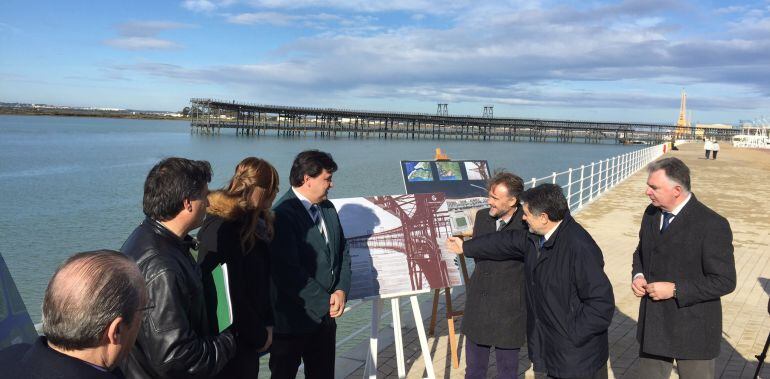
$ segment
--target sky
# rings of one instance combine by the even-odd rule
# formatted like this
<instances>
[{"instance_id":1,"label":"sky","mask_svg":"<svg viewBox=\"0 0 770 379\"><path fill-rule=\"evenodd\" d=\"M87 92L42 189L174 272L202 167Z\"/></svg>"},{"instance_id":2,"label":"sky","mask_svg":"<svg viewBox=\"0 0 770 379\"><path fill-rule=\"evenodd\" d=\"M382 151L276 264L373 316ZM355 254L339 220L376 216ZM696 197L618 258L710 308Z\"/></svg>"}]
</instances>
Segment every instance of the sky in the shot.
<instances>
[{"instance_id":1,"label":"sky","mask_svg":"<svg viewBox=\"0 0 770 379\"><path fill-rule=\"evenodd\" d=\"M482 116L484 106L493 106L495 117L675 123L679 114L680 92L685 89L693 122L728 123L770 115L770 0L744 1L694 1L642 0L611 1L463 0L274 0L54 1L4 0L0 8L0 102L21 102L59 105L178 111L189 104L189 98L209 98L248 103L409 112L436 113L437 103L447 103L449 114Z\"/></svg>"}]
</instances>

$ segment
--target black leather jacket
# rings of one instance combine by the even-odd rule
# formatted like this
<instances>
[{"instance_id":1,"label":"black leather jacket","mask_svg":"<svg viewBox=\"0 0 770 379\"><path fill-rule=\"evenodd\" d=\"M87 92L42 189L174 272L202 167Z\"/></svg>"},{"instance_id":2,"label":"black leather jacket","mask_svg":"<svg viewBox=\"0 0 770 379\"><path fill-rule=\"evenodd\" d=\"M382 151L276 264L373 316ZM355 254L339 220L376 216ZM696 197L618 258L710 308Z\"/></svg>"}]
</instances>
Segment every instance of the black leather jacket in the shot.
<instances>
[{"instance_id":1,"label":"black leather jacket","mask_svg":"<svg viewBox=\"0 0 770 379\"><path fill-rule=\"evenodd\" d=\"M145 311L137 341L124 365L123 370L127 378L199 378L215 376L235 354L236 344L232 332L228 329L221 333L209 330L202 287L201 272L189 250L196 243L189 235L182 240L155 220L145 219L133 232L121 248L123 253L135 260L147 283L150 310Z\"/></svg>"}]
</instances>

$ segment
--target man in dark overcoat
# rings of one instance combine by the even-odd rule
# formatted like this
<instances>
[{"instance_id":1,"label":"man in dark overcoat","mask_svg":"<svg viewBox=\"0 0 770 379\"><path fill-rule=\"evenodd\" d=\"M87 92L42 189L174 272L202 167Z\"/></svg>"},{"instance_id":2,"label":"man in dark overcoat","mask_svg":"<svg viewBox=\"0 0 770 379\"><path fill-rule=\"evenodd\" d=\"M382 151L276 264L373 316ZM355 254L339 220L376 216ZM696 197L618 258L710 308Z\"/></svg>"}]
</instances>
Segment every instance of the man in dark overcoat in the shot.
<instances>
[{"instance_id":1,"label":"man in dark overcoat","mask_svg":"<svg viewBox=\"0 0 770 379\"><path fill-rule=\"evenodd\" d=\"M124 374L118 366L123 363L134 344L141 325L142 315L147 308L148 300L147 290L141 273L134 262L118 252L107 250L101 250L75 254L56 270L47 287L42 306L43 319L42 334L33 344L17 344L0 351L0 378L29 379L125 379Z\"/></svg>"},{"instance_id":2,"label":"man in dark overcoat","mask_svg":"<svg viewBox=\"0 0 770 379\"><path fill-rule=\"evenodd\" d=\"M290 170L290 189L273 207L275 215L275 234L270 247L271 277L271 298L274 316L274 334L269 363L272 378L295 378L301 361L304 365L305 376L309 378L333 378L335 365L336 319L343 314L351 283L351 264L348 246L335 207L328 199L328 192L333 186L332 175L338 168L330 154L316 150L308 150L297 155Z\"/></svg>"},{"instance_id":3,"label":"man in dark overcoat","mask_svg":"<svg viewBox=\"0 0 770 379\"><path fill-rule=\"evenodd\" d=\"M603 269L603 257L600 249L585 229L570 216L567 202L560 187L554 184L542 184L521 194L521 205L530 231L515 230L485 235L463 243L462 238L450 237L447 243L449 250L457 253L464 252L466 256L479 259L524 261L526 277L527 317L527 342L531 361L543 363L539 370L544 370L550 378L607 378L608 340L608 329L614 313L614 299L612 287Z\"/></svg>"},{"instance_id":4,"label":"man in dark overcoat","mask_svg":"<svg viewBox=\"0 0 770 379\"><path fill-rule=\"evenodd\" d=\"M668 378L676 359L680 378L714 378L714 359L719 355L722 326L722 313L720 297L728 294L736 288L736 277L731 230L727 220L700 202L690 191L690 170L682 161L676 158L664 158L648 165L647 194L651 201L642 218L638 245L633 255L632 290L640 299L637 338L640 344L640 378Z\"/></svg>"},{"instance_id":5,"label":"man in dark overcoat","mask_svg":"<svg viewBox=\"0 0 770 379\"><path fill-rule=\"evenodd\" d=\"M494 346L497 370L497 379L518 378L518 354L525 341L526 321L526 310L524 288L524 266L521 261L509 260L504 261L475 259L475 268L467 286L465 311L462 323L462 331L465 336L466 378L486 378L490 349ZM520 194L523 190L523 180L512 173L502 172L495 175L489 182L488 204L489 208L478 210L474 223L473 238L487 234L508 230L527 230L526 223L522 220L523 212L518 204Z\"/></svg>"}]
</instances>

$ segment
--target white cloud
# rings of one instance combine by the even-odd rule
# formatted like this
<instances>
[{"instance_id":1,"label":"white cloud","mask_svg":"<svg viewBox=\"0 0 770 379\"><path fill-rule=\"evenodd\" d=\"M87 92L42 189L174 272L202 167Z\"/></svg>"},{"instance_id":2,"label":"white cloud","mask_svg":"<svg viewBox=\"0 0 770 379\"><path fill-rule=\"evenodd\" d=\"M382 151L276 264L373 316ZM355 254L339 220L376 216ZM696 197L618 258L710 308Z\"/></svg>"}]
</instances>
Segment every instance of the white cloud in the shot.
<instances>
[{"instance_id":1,"label":"white cloud","mask_svg":"<svg viewBox=\"0 0 770 379\"><path fill-rule=\"evenodd\" d=\"M116 48L130 50L159 50L178 49L183 47L179 44L170 40L159 38L156 36L163 31L194 27L194 25L168 21L146 21L131 21L119 24L115 26L121 36L122 37L105 40L105 44Z\"/></svg>"},{"instance_id":2,"label":"white cloud","mask_svg":"<svg viewBox=\"0 0 770 379\"><path fill-rule=\"evenodd\" d=\"M426 0L398 0L382 1L360 0L252 0L247 3L256 8L281 9L289 10L294 9L321 8L327 8L357 12L371 13L401 11L408 12L423 12L433 14L448 14L475 4L475 2L468 0L464 0L446 1L438 3L434 1Z\"/></svg>"},{"instance_id":3,"label":"white cloud","mask_svg":"<svg viewBox=\"0 0 770 379\"><path fill-rule=\"evenodd\" d=\"M107 45L121 49L132 50L154 50L177 49L182 46L172 41L157 38L147 37L125 37L121 38L109 39L105 41Z\"/></svg>"},{"instance_id":4,"label":"white cloud","mask_svg":"<svg viewBox=\"0 0 770 379\"><path fill-rule=\"evenodd\" d=\"M191 11L198 12L210 12L215 10L220 7L222 2L218 1L206 0L186 0L182 2L182 7L183 7Z\"/></svg>"},{"instance_id":5,"label":"white cloud","mask_svg":"<svg viewBox=\"0 0 770 379\"><path fill-rule=\"evenodd\" d=\"M265 24L280 25L289 24L287 23L297 16L291 16L273 12L257 12L253 13L244 13L228 16L226 20L230 23L239 24L245 24L249 25L254 24Z\"/></svg>"},{"instance_id":6,"label":"white cloud","mask_svg":"<svg viewBox=\"0 0 770 379\"><path fill-rule=\"evenodd\" d=\"M124 68L152 75L190 81L205 81L222 85L255 88L265 92L309 97L328 96L371 98L404 98L428 101L439 100L528 105L552 105L582 107L666 106L670 96L641 93L629 94L616 86L631 82L678 88L685 84L731 86L761 97L770 95L770 77L763 73L770 72L770 35L759 33L741 36L724 34L719 38L700 38L690 33L677 33L683 26L666 16L670 10L681 10L677 2L665 0L646 1L633 0L585 9L566 6L545 7L533 2L511 5L497 3L473 6L446 18L446 24L438 27L394 26L376 25L379 20L360 14L379 9L427 8L426 2L399 2L366 5L356 0L325 1L315 0L260 0L250 5L274 10L230 15L226 20L231 23L324 28L322 32L285 44L271 53L268 61L198 68L146 64ZM351 9L360 6L353 14L311 14L278 11L323 6ZM756 97L751 101L726 98L712 103L739 108L741 102L756 104ZM362 24L371 28L365 33L355 33L346 28L346 22L350 25ZM748 14L742 20L762 21L765 16L756 12ZM456 2L444 9L465 6L466 2ZM565 86L580 87L584 90L567 90ZM421 9L421 14L437 15Z\"/></svg>"},{"instance_id":7,"label":"white cloud","mask_svg":"<svg viewBox=\"0 0 770 379\"><path fill-rule=\"evenodd\" d=\"M116 26L121 35L134 37L141 36L145 37L150 36L154 36L163 31L195 27L193 25L182 23L167 21L129 21Z\"/></svg>"}]
</instances>

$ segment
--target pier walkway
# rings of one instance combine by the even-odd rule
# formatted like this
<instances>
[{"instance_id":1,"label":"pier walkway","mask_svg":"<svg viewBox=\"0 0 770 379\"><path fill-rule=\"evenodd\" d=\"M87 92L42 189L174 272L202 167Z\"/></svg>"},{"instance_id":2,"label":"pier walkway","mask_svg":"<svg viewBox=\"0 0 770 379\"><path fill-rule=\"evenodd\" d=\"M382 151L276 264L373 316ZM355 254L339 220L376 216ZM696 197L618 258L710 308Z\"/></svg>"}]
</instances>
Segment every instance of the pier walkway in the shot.
<instances>
[{"instance_id":1,"label":"pier walkway","mask_svg":"<svg viewBox=\"0 0 770 379\"><path fill-rule=\"evenodd\" d=\"M727 218L733 229L737 278L737 290L722 299L723 311L723 333L721 353L716 363L717 378L752 378L757 364L754 355L760 353L770 332L770 318L767 307L770 290L770 151L736 149L724 143L717 161L703 159L702 143L681 145L680 150L665 155L680 157L692 170L692 189L701 201ZM637 378L637 363L638 345L635 339L638 301L630 289L632 255L638 240L638 231L642 213L649 202L644 193L647 172L640 170L579 212L575 217L592 235L602 249L605 260L605 270L613 285L616 301L616 312L609 330L610 358L608 365L610 378ZM461 368L452 369L448 341L446 320L441 316L437 323L436 337L428 340L437 378L462 378L464 374L463 335L459 335ZM407 378L420 378L426 376L416 331L413 327L403 329ZM367 342L338 357L337 372L341 377L362 378L364 369L363 364L367 351ZM382 347L378 355L378 377L397 377L395 350L392 344L392 329L384 328L380 333ZM520 355L520 377L533 378L525 348ZM455 308L462 309L466 300L459 287L456 292ZM766 362L759 377L770 378L770 363ZM494 354L491 355L488 377L495 378ZM430 311L428 303L422 312L428 326ZM410 311L402 309L402 321L411 318ZM456 323L456 329L461 333L462 317ZM446 311L439 309L439 316ZM674 371L672 378L678 377Z\"/></svg>"}]
</instances>

